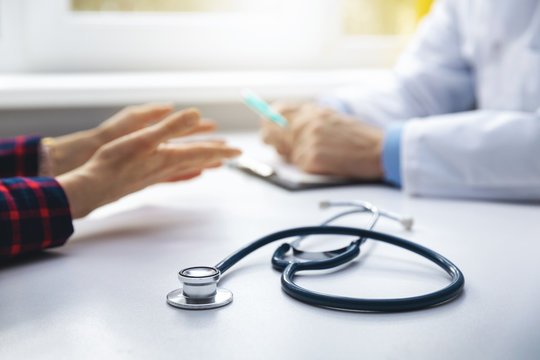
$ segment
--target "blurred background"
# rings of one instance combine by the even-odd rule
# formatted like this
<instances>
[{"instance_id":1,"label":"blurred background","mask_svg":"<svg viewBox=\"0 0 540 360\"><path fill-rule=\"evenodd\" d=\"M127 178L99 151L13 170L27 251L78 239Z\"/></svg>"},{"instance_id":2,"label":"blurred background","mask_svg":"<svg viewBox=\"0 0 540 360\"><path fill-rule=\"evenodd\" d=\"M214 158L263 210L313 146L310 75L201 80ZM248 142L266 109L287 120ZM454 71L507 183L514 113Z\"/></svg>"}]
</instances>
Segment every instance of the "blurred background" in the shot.
<instances>
[{"instance_id":1,"label":"blurred background","mask_svg":"<svg viewBox=\"0 0 540 360\"><path fill-rule=\"evenodd\" d=\"M180 107L199 106L204 114L217 120L223 130L253 129L257 126L256 119L240 104L239 91L248 86L270 101L282 98L308 100L333 87L352 83L377 82L384 77L411 36L421 18L429 11L431 0L121 0L0 0L0 137L24 133L38 133L52 136L95 125L124 105L153 101L172 101Z\"/></svg>"},{"instance_id":2,"label":"blurred background","mask_svg":"<svg viewBox=\"0 0 540 360\"><path fill-rule=\"evenodd\" d=\"M410 0L383 0L379 1L367 0L344 0L342 13L344 33L348 35L361 34L387 35L409 33L411 32L417 19L417 14L426 11L426 1ZM81 12L85 11L116 12L250 12L279 10L280 6L279 1L221 0L158 0L154 1L148 0L71 0L72 11Z\"/></svg>"}]
</instances>

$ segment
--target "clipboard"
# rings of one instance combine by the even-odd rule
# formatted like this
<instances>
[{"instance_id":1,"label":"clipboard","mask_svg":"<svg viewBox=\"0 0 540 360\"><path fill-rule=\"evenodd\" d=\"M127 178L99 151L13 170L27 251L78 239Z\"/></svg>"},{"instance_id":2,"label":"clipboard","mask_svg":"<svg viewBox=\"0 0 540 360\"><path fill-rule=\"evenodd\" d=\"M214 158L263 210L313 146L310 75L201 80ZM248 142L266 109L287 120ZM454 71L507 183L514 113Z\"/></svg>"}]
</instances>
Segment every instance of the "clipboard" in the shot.
<instances>
[{"instance_id":1,"label":"clipboard","mask_svg":"<svg viewBox=\"0 0 540 360\"><path fill-rule=\"evenodd\" d=\"M291 191L295 191L331 187L361 184L376 184L381 182L365 181L346 177L323 175L308 174L303 172L293 165L280 161L269 163L245 156L228 162L229 166L248 174L269 182L282 188Z\"/></svg>"}]
</instances>

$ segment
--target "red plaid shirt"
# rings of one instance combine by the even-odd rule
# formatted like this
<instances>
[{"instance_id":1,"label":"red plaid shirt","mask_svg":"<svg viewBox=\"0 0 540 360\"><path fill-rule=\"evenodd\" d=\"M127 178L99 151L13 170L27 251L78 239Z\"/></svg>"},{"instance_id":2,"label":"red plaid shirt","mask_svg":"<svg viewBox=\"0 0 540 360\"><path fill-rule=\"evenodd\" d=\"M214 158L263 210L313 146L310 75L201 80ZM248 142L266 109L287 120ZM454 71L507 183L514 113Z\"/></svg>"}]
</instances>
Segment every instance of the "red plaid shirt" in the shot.
<instances>
[{"instance_id":1,"label":"red plaid shirt","mask_svg":"<svg viewBox=\"0 0 540 360\"><path fill-rule=\"evenodd\" d=\"M73 232L72 220L68 202L64 191L54 178L36 177L38 169L38 154L40 143L40 137L20 137L10 139L0 140L0 262L10 257L23 253L63 245Z\"/></svg>"}]
</instances>

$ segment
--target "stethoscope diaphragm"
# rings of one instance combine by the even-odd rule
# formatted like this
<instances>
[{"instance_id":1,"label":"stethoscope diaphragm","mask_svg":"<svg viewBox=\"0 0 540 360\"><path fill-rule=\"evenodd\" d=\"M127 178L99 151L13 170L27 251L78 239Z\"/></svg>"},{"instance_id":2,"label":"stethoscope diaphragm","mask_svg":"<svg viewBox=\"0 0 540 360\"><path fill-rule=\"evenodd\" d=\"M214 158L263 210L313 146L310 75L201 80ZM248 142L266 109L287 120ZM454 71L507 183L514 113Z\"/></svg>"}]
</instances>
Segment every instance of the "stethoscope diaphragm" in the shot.
<instances>
[{"instance_id":1,"label":"stethoscope diaphragm","mask_svg":"<svg viewBox=\"0 0 540 360\"><path fill-rule=\"evenodd\" d=\"M214 267L200 266L183 269L179 272L178 277L183 287L170 292L167 296L167 303L175 307L186 309L198 309L202 310L215 308L227 305L233 300L232 292L226 289L221 288L217 289L217 284L221 275L220 271Z\"/></svg>"}]
</instances>

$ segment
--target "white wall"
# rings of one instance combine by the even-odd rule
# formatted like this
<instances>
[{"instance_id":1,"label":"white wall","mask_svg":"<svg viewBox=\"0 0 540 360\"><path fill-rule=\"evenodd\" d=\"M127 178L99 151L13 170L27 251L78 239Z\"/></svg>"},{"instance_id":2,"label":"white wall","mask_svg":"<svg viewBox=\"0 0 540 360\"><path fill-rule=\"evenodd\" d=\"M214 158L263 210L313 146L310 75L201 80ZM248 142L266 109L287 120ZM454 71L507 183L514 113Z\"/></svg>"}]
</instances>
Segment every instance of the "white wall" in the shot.
<instances>
[{"instance_id":1,"label":"white wall","mask_svg":"<svg viewBox=\"0 0 540 360\"><path fill-rule=\"evenodd\" d=\"M88 107L86 108L68 108L62 109L58 108L34 109L0 110L0 137L5 137L26 134L39 134L45 136L56 136L93 127L122 108L120 107ZM203 116L214 119L218 124L220 131L244 130L255 130L258 125L258 117L241 104L194 104L202 111ZM191 104L179 104L177 108L183 108L195 105Z\"/></svg>"}]
</instances>

